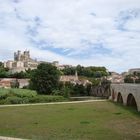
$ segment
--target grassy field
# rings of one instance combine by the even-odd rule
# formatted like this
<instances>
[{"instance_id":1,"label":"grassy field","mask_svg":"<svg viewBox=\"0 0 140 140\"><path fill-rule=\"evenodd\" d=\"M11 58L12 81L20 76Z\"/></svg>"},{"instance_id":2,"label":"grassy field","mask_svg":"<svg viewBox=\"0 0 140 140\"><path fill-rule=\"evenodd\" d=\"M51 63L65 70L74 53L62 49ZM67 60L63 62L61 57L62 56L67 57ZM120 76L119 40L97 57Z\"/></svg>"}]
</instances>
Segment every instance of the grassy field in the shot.
<instances>
[{"instance_id":1,"label":"grassy field","mask_svg":"<svg viewBox=\"0 0 140 140\"><path fill-rule=\"evenodd\" d=\"M10 136L15 137L26 138L36 140L140 140L140 114L126 107L120 106L110 102L93 102L91 103L68 104L58 105L51 105L37 106L15 107L10 107L0 108L0 136Z\"/></svg>"}]
</instances>

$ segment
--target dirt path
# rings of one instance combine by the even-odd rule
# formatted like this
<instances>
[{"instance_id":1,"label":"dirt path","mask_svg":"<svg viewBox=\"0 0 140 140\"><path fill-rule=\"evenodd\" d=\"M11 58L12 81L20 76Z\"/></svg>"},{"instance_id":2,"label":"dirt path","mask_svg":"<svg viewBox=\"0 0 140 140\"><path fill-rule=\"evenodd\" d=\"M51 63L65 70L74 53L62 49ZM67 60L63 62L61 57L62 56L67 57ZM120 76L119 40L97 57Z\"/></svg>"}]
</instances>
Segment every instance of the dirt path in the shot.
<instances>
[{"instance_id":1,"label":"dirt path","mask_svg":"<svg viewBox=\"0 0 140 140\"><path fill-rule=\"evenodd\" d=\"M2 136L0 136L0 140L25 140L25 139L20 139L20 138L2 137ZM26 140L28 140L26 139Z\"/></svg>"},{"instance_id":2,"label":"dirt path","mask_svg":"<svg viewBox=\"0 0 140 140\"><path fill-rule=\"evenodd\" d=\"M0 108L5 107L15 107L20 106L18 107L23 106L32 106L45 105L49 105L62 104L73 104L82 103L95 102L99 102L108 101L104 99L101 100L91 100L81 101L77 101L63 102L57 102L47 103L43 103L29 104L22 104L8 105L0 105ZM0 140L1 140L1 139L0 138Z\"/></svg>"}]
</instances>

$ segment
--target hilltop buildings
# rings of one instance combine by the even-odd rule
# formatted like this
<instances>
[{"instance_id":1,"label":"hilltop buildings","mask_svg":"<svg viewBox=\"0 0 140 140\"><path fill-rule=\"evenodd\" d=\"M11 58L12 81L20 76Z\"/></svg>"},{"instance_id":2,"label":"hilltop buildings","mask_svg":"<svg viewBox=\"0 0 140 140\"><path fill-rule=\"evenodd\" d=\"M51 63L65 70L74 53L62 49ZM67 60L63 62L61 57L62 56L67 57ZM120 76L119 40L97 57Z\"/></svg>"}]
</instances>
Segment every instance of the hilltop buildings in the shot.
<instances>
[{"instance_id":1,"label":"hilltop buildings","mask_svg":"<svg viewBox=\"0 0 140 140\"><path fill-rule=\"evenodd\" d=\"M129 69L128 74L140 73L140 68L135 68L133 69Z\"/></svg>"},{"instance_id":2,"label":"hilltop buildings","mask_svg":"<svg viewBox=\"0 0 140 140\"><path fill-rule=\"evenodd\" d=\"M4 62L4 67L10 69L8 70L12 73L20 72L23 71L23 72L29 69L32 69L30 70L36 69L39 64L45 62L43 61L39 61L35 60L30 57L30 52L28 51L24 51L22 54L22 52L18 50L18 51L14 53L14 60L9 60L6 62ZM55 66L60 70L61 70L65 68L72 67L71 65L60 65L58 61L53 61L51 64ZM46 62L44 63L48 63L50 62Z\"/></svg>"},{"instance_id":3,"label":"hilltop buildings","mask_svg":"<svg viewBox=\"0 0 140 140\"><path fill-rule=\"evenodd\" d=\"M121 74L119 74L115 72L111 72L110 71L111 75L107 77L107 80L112 81L110 82L116 84L123 83L124 83L124 76Z\"/></svg>"},{"instance_id":4,"label":"hilltop buildings","mask_svg":"<svg viewBox=\"0 0 140 140\"><path fill-rule=\"evenodd\" d=\"M35 60L30 57L30 52L28 51L24 51L22 54L21 51L18 51L14 53L14 60L10 60L6 62L4 62L4 66L5 68L9 68L10 72L12 73L24 71L29 69L33 70L31 69L36 69L39 63L39 62L36 61L38 60Z\"/></svg>"}]
</instances>

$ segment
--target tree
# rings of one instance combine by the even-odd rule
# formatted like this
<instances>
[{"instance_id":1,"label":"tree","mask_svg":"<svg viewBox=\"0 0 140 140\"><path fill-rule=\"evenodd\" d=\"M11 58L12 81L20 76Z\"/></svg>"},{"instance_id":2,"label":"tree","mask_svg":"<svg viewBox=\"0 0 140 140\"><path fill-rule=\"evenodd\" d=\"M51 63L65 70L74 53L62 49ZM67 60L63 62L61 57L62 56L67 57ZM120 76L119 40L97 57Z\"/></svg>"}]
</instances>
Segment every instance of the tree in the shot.
<instances>
[{"instance_id":1,"label":"tree","mask_svg":"<svg viewBox=\"0 0 140 140\"><path fill-rule=\"evenodd\" d=\"M4 65L1 61L0 63L0 78L7 78L9 76L8 71L8 69L3 67L5 66Z\"/></svg>"},{"instance_id":2,"label":"tree","mask_svg":"<svg viewBox=\"0 0 140 140\"><path fill-rule=\"evenodd\" d=\"M30 83L30 87L35 90L40 94L51 94L53 90L57 89L58 88L59 78L60 73L55 66L52 65L47 63L41 63L37 68L37 69L32 72L31 80Z\"/></svg>"},{"instance_id":3,"label":"tree","mask_svg":"<svg viewBox=\"0 0 140 140\"><path fill-rule=\"evenodd\" d=\"M127 75L124 79L124 83L134 83L134 81L132 77L134 76L132 75Z\"/></svg>"}]
</instances>

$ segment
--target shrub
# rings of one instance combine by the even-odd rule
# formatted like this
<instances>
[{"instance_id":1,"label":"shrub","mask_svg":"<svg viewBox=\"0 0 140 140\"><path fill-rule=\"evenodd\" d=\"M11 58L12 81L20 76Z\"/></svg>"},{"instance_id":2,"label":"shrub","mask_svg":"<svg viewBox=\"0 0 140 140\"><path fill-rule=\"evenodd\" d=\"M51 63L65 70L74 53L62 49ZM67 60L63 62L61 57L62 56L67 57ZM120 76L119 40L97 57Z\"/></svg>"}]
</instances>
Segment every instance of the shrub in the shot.
<instances>
[{"instance_id":1,"label":"shrub","mask_svg":"<svg viewBox=\"0 0 140 140\"><path fill-rule=\"evenodd\" d=\"M29 99L30 104L31 103L43 103L52 102L63 101L66 99L62 96L49 96L43 95L39 95L37 96Z\"/></svg>"},{"instance_id":2,"label":"shrub","mask_svg":"<svg viewBox=\"0 0 140 140\"><path fill-rule=\"evenodd\" d=\"M62 96L66 98L68 98L70 96L71 90L70 88L66 87L65 87L60 91L62 92Z\"/></svg>"},{"instance_id":3,"label":"shrub","mask_svg":"<svg viewBox=\"0 0 140 140\"><path fill-rule=\"evenodd\" d=\"M135 82L136 83L140 83L140 79L136 79Z\"/></svg>"},{"instance_id":4,"label":"shrub","mask_svg":"<svg viewBox=\"0 0 140 140\"><path fill-rule=\"evenodd\" d=\"M5 99L9 96L11 96L10 93L10 89L0 89L0 100Z\"/></svg>"},{"instance_id":5,"label":"shrub","mask_svg":"<svg viewBox=\"0 0 140 140\"><path fill-rule=\"evenodd\" d=\"M15 96L22 98L27 97L29 98L37 96L37 95L36 91L24 89L11 89L9 92Z\"/></svg>"},{"instance_id":6,"label":"shrub","mask_svg":"<svg viewBox=\"0 0 140 140\"><path fill-rule=\"evenodd\" d=\"M58 96L56 95L62 95L62 91L60 90L54 90L52 91L52 95Z\"/></svg>"},{"instance_id":7,"label":"shrub","mask_svg":"<svg viewBox=\"0 0 140 140\"><path fill-rule=\"evenodd\" d=\"M22 104L23 103L23 99L19 97L13 96L9 97L7 97L7 99L5 101L6 104Z\"/></svg>"},{"instance_id":8,"label":"shrub","mask_svg":"<svg viewBox=\"0 0 140 140\"><path fill-rule=\"evenodd\" d=\"M30 103L41 103L52 102L63 101L66 99L62 96L59 96L62 94L57 92L62 92L58 90L54 91L54 95L53 96L43 95L37 95L36 91L31 90L19 89L0 89L0 104L15 104Z\"/></svg>"}]
</instances>

